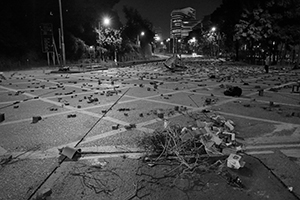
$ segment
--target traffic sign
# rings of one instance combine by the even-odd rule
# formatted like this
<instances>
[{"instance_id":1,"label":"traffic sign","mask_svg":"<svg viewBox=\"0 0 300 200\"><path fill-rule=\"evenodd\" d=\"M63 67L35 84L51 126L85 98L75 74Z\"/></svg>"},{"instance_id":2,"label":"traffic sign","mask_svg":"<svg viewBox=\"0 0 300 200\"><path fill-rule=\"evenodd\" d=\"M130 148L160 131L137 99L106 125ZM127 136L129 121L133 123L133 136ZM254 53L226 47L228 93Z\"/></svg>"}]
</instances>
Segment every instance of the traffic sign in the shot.
<instances>
[{"instance_id":1,"label":"traffic sign","mask_svg":"<svg viewBox=\"0 0 300 200\"><path fill-rule=\"evenodd\" d=\"M40 29L41 27L41 33L42 47L42 51L45 53L49 52L53 52L54 51L53 38L53 29L52 24L48 23L42 23Z\"/></svg>"},{"instance_id":2,"label":"traffic sign","mask_svg":"<svg viewBox=\"0 0 300 200\"><path fill-rule=\"evenodd\" d=\"M48 52L52 52L54 51L53 40L52 36L48 35L42 35L42 50L44 53Z\"/></svg>"}]
</instances>

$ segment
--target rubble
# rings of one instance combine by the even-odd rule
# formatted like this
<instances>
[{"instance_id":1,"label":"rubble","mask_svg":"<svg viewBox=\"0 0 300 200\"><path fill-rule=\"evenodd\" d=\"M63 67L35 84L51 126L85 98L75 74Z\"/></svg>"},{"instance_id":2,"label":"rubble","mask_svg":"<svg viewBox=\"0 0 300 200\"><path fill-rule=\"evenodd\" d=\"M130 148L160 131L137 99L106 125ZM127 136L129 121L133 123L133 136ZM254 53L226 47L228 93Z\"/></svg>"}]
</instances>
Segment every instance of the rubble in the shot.
<instances>
[{"instance_id":1,"label":"rubble","mask_svg":"<svg viewBox=\"0 0 300 200\"><path fill-rule=\"evenodd\" d=\"M202 156L212 156L229 155L232 153L236 153L244 151L244 145L236 141L236 134L234 131L234 122L231 120L227 120L223 117L219 115L213 114L210 116L206 116L208 121L204 121L199 119L195 121L195 125L186 127L182 127L178 125L173 125L168 121L164 120L164 127L163 131L156 131L153 136L146 137L140 144L146 149L166 156L169 155L182 155L188 154Z\"/></svg>"},{"instance_id":2,"label":"rubble","mask_svg":"<svg viewBox=\"0 0 300 200\"><path fill-rule=\"evenodd\" d=\"M42 191L37 193L35 197L34 196L33 200L48 200L52 199L51 197L52 193L52 189L51 188L47 188Z\"/></svg>"},{"instance_id":3,"label":"rubble","mask_svg":"<svg viewBox=\"0 0 300 200\"><path fill-rule=\"evenodd\" d=\"M64 147L60 149L58 149L59 153L61 156L65 156L70 159L72 159L76 157L80 156L81 150L82 149L77 149L66 146L67 147Z\"/></svg>"},{"instance_id":4,"label":"rubble","mask_svg":"<svg viewBox=\"0 0 300 200\"><path fill-rule=\"evenodd\" d=\"M169 58L163 63L165 67L169 70L173 72L179 71L183 71L187 70L187 67L181 64L180 61L180 60L177 54L173 55L173 56Z\"/></svg>"},{"instance_id":5,"label":"rubble","mask_svg":"<svg viewBox=\"0 0 300 200\"><path fill-rule=\"evenodd\" d=\"M128 124L130 125L126 125L123 127L127 130L130 130L134 128L136 128L136 124Z\"/></svg>"},{"instance_id":6,"label":"rubble","mask_svg":"<svg viewBox=\"0 0 300 200\"><path fill-rule=\"evenodd\" d=\"M0 113L0 123L4 121L5 119L5 113Z\"/></svg>"},{"instance_id":7,"label":"rubble","mask_svg":"<svg viewBox=\"0 0 300 200\"><path fill-rule=\"evenodd\" d=\"M227 86L227 88L224 92L224 95L228 96L239 97L240 97L242 93L242 89L240 87L236 86Z\"/></svg>"},{"instance_id":8,"label":"rubble","mask_svg":"<svg viewBox=\"0 0 300 200\"><path fill-rule=\"evenodd\" d=\"M227 167L235 169L240 169L238 168L244 167L245 163L242 159L243 158L239 155L235 154L230 154L228 158L227 159Z\"/></svg>"},{"instance_id":9,"label":"rubble","mask_svg":"<svg viewBox=\"0 0 300 200\"><path fill-rule=\"evenodd\" d=\"M32 123L36 123L41 120L42 120L42 117L40 116L33 116L32 119Z\"/></svg>"}]
</instances>

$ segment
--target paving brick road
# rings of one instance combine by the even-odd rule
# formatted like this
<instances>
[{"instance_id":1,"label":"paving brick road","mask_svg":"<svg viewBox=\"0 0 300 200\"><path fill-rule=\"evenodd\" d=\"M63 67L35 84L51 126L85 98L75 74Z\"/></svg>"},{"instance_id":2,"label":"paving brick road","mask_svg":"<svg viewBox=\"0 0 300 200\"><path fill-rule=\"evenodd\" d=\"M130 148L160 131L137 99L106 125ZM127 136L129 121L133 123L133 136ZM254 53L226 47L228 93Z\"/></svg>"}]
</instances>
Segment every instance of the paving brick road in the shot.
<instances>
[{"instance_id":1,"label":"paving brick road","mask_svg":"<svg viewBox=\"0 0 300 200\"><path fill-rule=\"evenodd\" d=\"M54 199L94 199L96 194L101 199L165 199L169 193L153 192L153 197L145 191L137 196L135 170L139 169L137 158L141 153L132 154L127 151L139 151L137 144L141 138L162 127L164 123L157 115L157 110L162 110L169 122L186 126L193 121L175 109L176 106L190 113L207 109L234 121L238 137L243 138L249 155L260 157L267 165L274 166L274 158L282 159L292 165L292 169L274 171L277 176L299 171L300 147L300 92L292 92L292 88L300 79L300 71L277 67L270 70L270 74L264 74L262 66L254 66L222 63L208 60L186 62L189 67L187 71L173 73L169 71L159 62L90 72L54 74L47 70L32 70L13 72L4 72L5 79L0 82L0 113L5 118L0 124L0 154L2 161L0 171L0 199L26 199L32 193L57 165L59 154L58 149L66 146L74 147L88 131L88 134L78 146L82 151L103 152L115 152L115 154L95 155L82 156L77 162L64 162L57 171L42 187L52 188ZM90 178L90 174L84 174L93 161L105 163L112 168L116 167L123 176L118 177L113 170L103 172L102 177L112 176L110 184L117 187L98 191L95 185L87 183L92 180L80 180L82 174ZM248 199L298 199L286 190L275 198L271 194L256 190ZM223 94L225 85L233 85L242 88L243 92L240 97L230 97ZM284 183L288 184L296 194L300 196L300 185L289 177L282 177ZM217 181L213 180L204 192L217 191ZM186 195L177 191L178 195L178 199L188 199ZM231 190L220 186L221 190L229 196ZM264 89L264 95L259 95L259 89ZM119 99L118 103L110 110L108 109ZM264 191L271 191L267 183ZM123 157L134 157L130 162ZM240 199L240 193L231 199ZM33 121L33 117L40 117L39 121ZM131 124L135 124L135 128L127 128ZM93 127L99 118L103 119ZM191 199L198 195L192 193ZM124 186L124 179L129 181ZM119 169L122 165L125 172ZM275 185L279 184L272 178ZM154 187L148 185L142 187ZM72 187L73 181L76 186Z\"/></svg>"}]
</instances>

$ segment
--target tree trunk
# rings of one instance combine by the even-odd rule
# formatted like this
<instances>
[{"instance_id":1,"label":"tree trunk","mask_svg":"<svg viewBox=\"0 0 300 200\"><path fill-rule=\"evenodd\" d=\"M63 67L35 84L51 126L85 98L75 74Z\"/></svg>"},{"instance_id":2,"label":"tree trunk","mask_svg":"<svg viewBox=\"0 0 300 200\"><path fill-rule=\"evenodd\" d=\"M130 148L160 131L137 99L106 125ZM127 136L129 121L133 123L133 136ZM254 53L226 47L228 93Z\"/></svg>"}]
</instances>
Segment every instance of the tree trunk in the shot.
<instances>
[{"instance_id":1,"label":"tree trunk","mask_svg":"<svg viewBox=\"0 0 300 200\"><path fill-rule=\"evenodd\" d=\"M295 68L299 69L297 68L299 68L300 58L300 44L298 45L298 49L297 62Z\"/></svg>"},{"instance_id":2,"label":"tree trunk","mask_svg":"<svg viewBox=\"0 0 300 200\"><path fill-rule=\"evenodd\" d=\"M236 56L235 61L239 61L239 43L237 40L235 44L235 48Z\"/></svg>"},{"instance_id":3,"label":"tree trunk","mask_svg":"<svg viewBox=\"0 0 300 200\"><path fill-rule=\"evenodd\" d=\"M281 45L280 48L280 49L278 53L278 60L280 60L280 64L282 67L283 63L284 53L283 51L284 43L279 44Z\"/></svg>"}]
</instances>

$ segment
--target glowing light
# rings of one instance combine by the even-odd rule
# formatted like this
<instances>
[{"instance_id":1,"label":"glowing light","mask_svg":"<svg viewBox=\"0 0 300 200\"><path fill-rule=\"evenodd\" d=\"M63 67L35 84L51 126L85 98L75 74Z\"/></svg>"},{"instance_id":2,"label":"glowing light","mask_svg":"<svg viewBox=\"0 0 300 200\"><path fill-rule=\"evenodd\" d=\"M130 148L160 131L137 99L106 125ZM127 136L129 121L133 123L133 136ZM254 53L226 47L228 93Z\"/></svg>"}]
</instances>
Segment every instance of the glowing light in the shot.
<instances>
[{"instance_id":1,"label":"glowing light","mask_svg":"<svg viewBox=\"0 0 300 200\"><path fill-rule=\"evenodd\" d=\"M140 35L143 36L145 35L145 32L143 30Z\"/></svg>"},{"instance_id":2,"label":"glowing light","mask_svg":"<svg viewBox=\"0 0 300 200\"><path fill-rule=\"evenodd\" d=\"M216 27L212 27L211 30L211 31L215 32L216 31Z\"/></svg>"},{"instance_id":3,"label":"glowing light","mask_svg":"<svg viewBox=\"0 0 300 200\"><path fill-rule=\"evenodd\" d=\"M194 37L190 40L192 43L196 42L196 38Z\"/></svg>"},{"instance_id":4,"label":"glowing light","mask_svg":"<svg viewBox=\"0 0 300 200\"><path fill-rule=\"evenodd\" d=\"M110 25L110 18L106 17L104 17L103 20L103 25L107 26Z\"/></svg>"}]
</instances>

